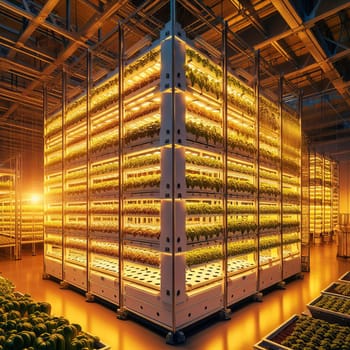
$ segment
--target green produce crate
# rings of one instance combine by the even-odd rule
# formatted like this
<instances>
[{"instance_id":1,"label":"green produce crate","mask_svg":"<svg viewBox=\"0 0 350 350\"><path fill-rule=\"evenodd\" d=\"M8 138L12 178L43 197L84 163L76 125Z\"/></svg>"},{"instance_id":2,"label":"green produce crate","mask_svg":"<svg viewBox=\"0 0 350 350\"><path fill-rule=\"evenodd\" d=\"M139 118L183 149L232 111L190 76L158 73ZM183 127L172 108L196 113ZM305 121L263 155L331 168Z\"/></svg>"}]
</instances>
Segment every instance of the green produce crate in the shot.
<instances>
[{"instance_id":1,"label":"green produce crate","mask_svg":"<svg viewBox=\"0 0 350 350\"><path fill-rule=\"evenodd\" d=\"M312 317L324 320L330 323L336 323L343 326L350 326L350 314L341 313L317 306L316 305L318 302L323 296L322 294L316 298L309 303L307 305L307 309L308 308L312 316ZM334 297L342 299L346 300L346 298L336 296Z\"/></svg>"},{"instance_id":2,"label":"green produce crate","mask_svg":"<svg viewBox=\"0 0 350 350\"><path fill-rule=\"evenodd\" d=\"M256 350L290 350L290 348L286 347L283 346L283 345L275 343L265 339L264 339L259 342L260 343L255 344L253 349Z\"/></svg>"},{"instance_id":3,"label":"green produce crate","mask_svg":"<svg viewBox=\"0 0 350 350\"><path fill-rule=\"evenodd\" d=\"M291 350L291 348L283 346L281 342L291 334L294 328L295 323L299 319L300 315L294 315L262 339L261 341L254 345L254 350Z\"/></svg>"},{"instance_id":4,"label":"green produce crate","mask_svg":"<svg viewBox=\"0 0 350 350\"><path fill-rule=\"evenodd\" d=\"M327 287L323 290L321 292L322 294L326 294L350 299L350 293L342 294L344 293L340 292L338 288L344 287L350 291L350 283L340 282L334 282L332 283Z\"/></svg>"},{"instance_id":5,"label":"green produce crate","mask_svg":"<svg viewBox=\"0 0 350 350\"><path fill-rule=\"evenodd\" d=\"M350 271L349 271L345 273L338 279L338 280L342 282L345 282L350 283Z\"/></svg>"},{"instance_id":6,"label":"green produce crate","mask_svg":"<svg viewBox=\"0 0 350 350\"><path fill-rule=\"evenodd\" d=\"M324 320L319 319L305 315L295 315L265 337L253 347L256 350L290 350L294 349L303 350L318 350L322 349L335 350L350 350L350 327L328 322Z\"/></svg>"}]
</instances>

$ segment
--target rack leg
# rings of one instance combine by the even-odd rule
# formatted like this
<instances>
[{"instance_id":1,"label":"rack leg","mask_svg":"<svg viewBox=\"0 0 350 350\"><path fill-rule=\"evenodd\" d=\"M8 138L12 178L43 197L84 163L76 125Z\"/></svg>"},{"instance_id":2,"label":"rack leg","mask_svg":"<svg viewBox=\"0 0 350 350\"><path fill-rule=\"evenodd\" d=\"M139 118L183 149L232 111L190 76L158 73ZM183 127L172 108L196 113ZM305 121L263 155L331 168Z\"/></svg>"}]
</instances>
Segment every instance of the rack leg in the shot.
<instances>
[{"instance_id":1,"label":"rack leg","mask_svg":"<svg viewBox=\"0 0 350 350\"><path fill-rule=\"evenodd\" d=\"M222 321L230 320L231 318L231 309L224 309L220 311L219 312L219 319Z\"/></svg>"},{"instance_id":2,"label":"rack leg","mask_svg":"<svg viewBox=\"0 0 350 350\"><path fill-rule=\"evenodd\" d=\"M253 297L253 300L258 302L262 302L263 300L263 294L261 292L257 292Z\"/></svg>"},{"instance_id":3,"label":"rack leg","mask_svg":"<svg viewBox=\"0 0 350 350\"><path fill-rule=\"evenodd\" d=\"M128 318L128 311L122 308L120 308L119 310L118 308L117 315L117 319L122 320L127 320Z\"/></svg>"},{"instance_id":4,"label":"rack leg","mask_svg":"<svg viewBox=\"0 0 350 350\"><path fill-rule=\"evenodd\" d=\"M166 344L173 345L183 344L185 342L186 338L183 332L181 331L176 331L175 333L171 332L168 332L167 336L166 334Z\"/></svg>"},{"instance_id":5,"label":"rack leg","mask_svg":"<svg viewBox=\"0 0 350 350\"><path fill-rule=\"evenodd\" d=\"M286 287L286 282L284 281L280 281L277 285L278 288L281 289L285 289Z\"/></svg>"},{"instance_id":6,"label":"rack leg","mask_svg":"<svg viewBox=\"0 0 350 350\"><path fill-rule=\"evenodd\" d=\"M86 300L86 302L94 302L95 300L95 298L93 294L88 292L85 294Z\"/></svg>"},{"instance_id":7,"label":"rack leg","mask_svg":"<svg viewBox=\"0 0 350 350\"><path fill-rule=\"evenodd\" d=\"M61 281L60 284L60 289L68 289L69 287L69 283L65 281Z\"/></svg>"},{"instance_id":8,"label":"rack leg","mask_svg":"<svg viewBox=\"0 0 350 350\"><path fill-rule=\"evenodd\" d=\"M50 275L44 272L42 275L42 279L45 280L49 280L50 279Z\"/></svg>"}]
</instances>

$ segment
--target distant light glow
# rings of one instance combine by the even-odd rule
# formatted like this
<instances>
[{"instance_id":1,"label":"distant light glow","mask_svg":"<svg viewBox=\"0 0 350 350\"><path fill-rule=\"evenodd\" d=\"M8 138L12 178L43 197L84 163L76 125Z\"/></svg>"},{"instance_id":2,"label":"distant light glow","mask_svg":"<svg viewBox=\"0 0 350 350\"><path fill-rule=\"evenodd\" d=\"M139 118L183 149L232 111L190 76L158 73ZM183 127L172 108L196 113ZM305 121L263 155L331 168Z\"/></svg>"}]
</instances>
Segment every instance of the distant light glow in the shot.
<instances>
[{"instance_id":1,"label":"distant light glow","mask_svg":"<svg viewBox=\"0 0 350 350\"><path fill-rule=\"evenodd\" d=\"M32 203L38 203L40 201L41 197L40 195L36 194L32 194L31 199Z\"/></svg>"}]
</instances>

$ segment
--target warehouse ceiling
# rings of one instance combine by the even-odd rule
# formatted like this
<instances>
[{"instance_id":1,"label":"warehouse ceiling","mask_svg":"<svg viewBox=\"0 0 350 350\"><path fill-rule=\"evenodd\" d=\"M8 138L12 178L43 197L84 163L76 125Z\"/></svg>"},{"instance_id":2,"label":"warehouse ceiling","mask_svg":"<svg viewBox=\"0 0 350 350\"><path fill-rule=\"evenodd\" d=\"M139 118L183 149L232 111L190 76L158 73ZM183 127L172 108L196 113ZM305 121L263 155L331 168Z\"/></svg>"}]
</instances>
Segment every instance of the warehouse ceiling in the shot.
<instances>
[{"instance_id":1,"label":"warehouse ceiling","mask_svg":"<svg viewBox=\"0 0 350 350\"><path fill-rule=\"evenodd\" d=\"M220 55L223 51L223 23L227 23L228 35L227 56L229 68L249 84L255 84L256 62L260 62L260 87L268 94L277 96L282 92L284 102L294 108L302 105L302 125L310 143L311 147L340 161L350 159L350 2L346 0L322 1L318 0L177 0L176 5L176 17L189 39L202 48L214 59L220 60ZM171 4L166 0L121 0L117 1L99 0L66 0L32 1L0 0L0 159L27 150L42 155L43 143L44 104L50 114L62 101L62 90L65 85L68 99L72 99L85 89L87 77L87 57L92 57L92 79L95 83L117 67L120 46L118 42L119 28L123 29L125 40L125 53L128 58L158 38L165 23L169 21Z\"/></svg>"}]
</instances>

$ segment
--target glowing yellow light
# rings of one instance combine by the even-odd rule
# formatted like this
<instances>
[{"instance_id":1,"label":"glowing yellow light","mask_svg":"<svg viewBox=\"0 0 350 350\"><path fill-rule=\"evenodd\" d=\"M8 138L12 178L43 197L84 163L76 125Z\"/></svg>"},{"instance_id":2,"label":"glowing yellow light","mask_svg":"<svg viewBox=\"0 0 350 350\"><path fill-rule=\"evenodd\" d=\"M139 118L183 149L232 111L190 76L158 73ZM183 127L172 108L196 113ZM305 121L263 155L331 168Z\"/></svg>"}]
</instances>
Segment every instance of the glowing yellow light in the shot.
<instances>
[{"instance_id":1,"label":"glowing yellow light","mask_svg":"<svg viewBox=\"0 0 350 350\"><path fill-rule=\"evenodd\" d=\"M41 200L41 196L37 194L32 194L31 199L32 203L37 203Z\"/></svg>"}]
</instances>

